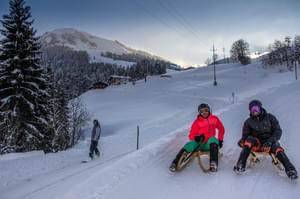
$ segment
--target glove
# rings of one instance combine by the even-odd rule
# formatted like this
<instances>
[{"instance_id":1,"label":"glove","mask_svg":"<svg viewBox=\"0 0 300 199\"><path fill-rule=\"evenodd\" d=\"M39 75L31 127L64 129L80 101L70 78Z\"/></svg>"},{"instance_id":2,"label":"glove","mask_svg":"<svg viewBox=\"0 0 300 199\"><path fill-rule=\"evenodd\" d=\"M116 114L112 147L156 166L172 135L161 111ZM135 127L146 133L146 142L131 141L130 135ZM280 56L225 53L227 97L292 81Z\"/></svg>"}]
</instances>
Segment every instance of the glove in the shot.
<instances>
[{"instance_id":1,"label":"glove","mask_svg":"<svg viewBox=\"0 0 300 199\"><path fill-rule=\"evenodd\" d=\"M199 136L196 136L195 135L194 140L199 143L200 142L202 142L205 138L205 136L203 134Z\"/></svg>"},{"instance_id":2,"label":"glove","mask_svg":"<svg viewBox=\"0 0 300 199\"><path fill-rule=\"evenodd\" d=\"M223 140L219 140L219 148L222 148L223 146Z\"/></svg>"},{"instance_id":3,"label":"glove","mask_svg":"<svg viewBox=\"0 0 300 199\"><path fill-rule=\"evenodd\" d=\"M240 147L243 147L244 145L244 139L242 138L238 141L237 145Z\"/></svg>"},{"instance_id":4,"label":"glove","mask_svg":"<svg viewBox=\"0 0 300 199\"><path fill-rule=\"evenodd\" d=\"M271 149L272 143L270 142L265 142L262 147L262 149L265 153L269 153Z\"/></svg>"}]
</instances>

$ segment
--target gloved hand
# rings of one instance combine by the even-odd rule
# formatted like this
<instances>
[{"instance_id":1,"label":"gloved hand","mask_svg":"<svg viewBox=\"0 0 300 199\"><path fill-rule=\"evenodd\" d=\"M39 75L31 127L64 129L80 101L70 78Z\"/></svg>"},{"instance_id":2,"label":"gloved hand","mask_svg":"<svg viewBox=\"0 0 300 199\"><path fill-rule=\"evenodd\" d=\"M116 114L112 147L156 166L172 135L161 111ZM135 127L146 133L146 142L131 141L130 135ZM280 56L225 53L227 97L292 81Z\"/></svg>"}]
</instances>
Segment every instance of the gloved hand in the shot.
<instances>
[{"instance_id":1,"label":"gloved hand","mask_svg":"<svg viewBox=\"0 0 300 199\"><path fill-rule=\"evenodd\" d=\"M199 142L202 141L200 142L204 141L205 137L202 133L200 136L195 136L194 139L196 142Z\"/></svg>"},{"instance_id":2,"label":"gloved hand","mask_svg":"<svg viewBox=\"0 0 300 199\"><path fill-rule=\"evenodd\" d=\"M223 140L219 140L219 148L222 148L223 146Z\"/></svg>"},{"instance_id":3,"label":"gloved hand","mask_svg":"<svg viewBox=\"0 0 300 199\"><path fill-rule=\"evenodd\" d=\"M272 143L270 142L265 142L262 147L262 150L267 153L269 153L271 149Z\"/></svg>"},{"instance_id":4,"label":"gloved hand","mask_svg":"<svg viewBox=\"0 0 300 199\"><path fill-rule=\"evenodd\" d=\"M237 145L240 147L243 147L244 146L244 142L245 142L243 138L242 138L238 141Z\"/></svg>"}]
</instances>

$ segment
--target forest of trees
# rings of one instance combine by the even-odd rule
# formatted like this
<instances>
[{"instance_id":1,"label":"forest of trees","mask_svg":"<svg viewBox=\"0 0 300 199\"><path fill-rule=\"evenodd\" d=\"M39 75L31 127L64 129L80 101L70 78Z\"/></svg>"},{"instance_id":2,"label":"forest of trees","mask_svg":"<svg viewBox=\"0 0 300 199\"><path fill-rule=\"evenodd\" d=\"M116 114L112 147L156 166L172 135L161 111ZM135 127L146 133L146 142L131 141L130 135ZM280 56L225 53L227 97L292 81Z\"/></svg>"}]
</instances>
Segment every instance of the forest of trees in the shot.
<instances>
[{"instance_id":1,"label":"forest of trees","mask_svg":"<svg viewBox=\"0 0 300 199\"><path fill-rule=\"evenodd\" d=\"M134 57L136 57L136 64L126 67L108 63L89 63L89 58L87 52L83 51L75 51L67 47L57 46L44 48L41 58L41 64L44 66L51 66L54 73L55 81L63 87L69 99L76 97L88 90L93 84L100 81L108 83L109 77L113 75L128 76L136 80L142 79L147 75L156 75L166 73L166 69L169 67L170 63L148 58L146 59L139 56L129 55L124 55L122 60L129 61L133 61ZM126 56L129 59L125 59Z\"/></svg>"},{"instance_id":2,"label":"forest of trees","mask_svg":"<svg viewBox=\"0 0 300 199\"><path fill-rule=\"evenodd\" d=\"M80 98L71 99L60 83L55 81L56 74L50 65L43 67L40 61L41 56L40 45L36 36L36 31L32 28L33 20L30 11L30 7L25 5L25 0L11 0L9 3L10 7L9 14L3 15L1 34L5 37L0 42L0 143L0 154L12 152L23 152L35 150L42 150L45 152L54 152L66 149L73 146L79 139L81 132L81 128L88 119L88 115ZM77 59L85 59L84 55Z\"/></svg>"},{"instance_id":3,"label":"forest of trees","mask_svg":"<svg viewBox=\"0 0 300 199\"><path fill-rule=\"evenodd\" d=\"M269 49L270 53L262 57L262 63L265 67L269 67L286 64L288 70L290 70L293 68L293 64L295 61L299 61L300 57L300 36L296 35L293 40L290 37L286 37L284 41L276 40L275 39L274 43L269 45Z\"/></svg>"}]
</instances>

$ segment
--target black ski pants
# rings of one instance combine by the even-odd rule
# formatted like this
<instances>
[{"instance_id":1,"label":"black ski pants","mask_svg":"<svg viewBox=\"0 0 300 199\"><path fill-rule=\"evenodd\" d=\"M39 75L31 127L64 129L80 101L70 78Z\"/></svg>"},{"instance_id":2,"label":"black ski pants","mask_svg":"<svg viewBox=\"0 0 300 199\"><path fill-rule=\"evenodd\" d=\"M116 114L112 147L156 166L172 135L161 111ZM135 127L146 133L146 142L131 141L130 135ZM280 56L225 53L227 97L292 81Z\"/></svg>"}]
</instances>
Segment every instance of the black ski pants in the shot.
<instances>
[{"instance_id":1,"label":"black ski pants","mask_svg":"<svg viewBox=\"0 0 300 199\"><path fill-rule=\"evenodd\" d=\"M246 162L249 156L252 149L254 149L254 151L258 151L261 150L262 145L265 143L265 140L259 140L259 139L252 136L248 136L245 142L242 150L240 154L239 160L243 165L245 168ZM277 154L281 152L284 153L284 149L280 146L279 142L277 142L272 144L270 152L275 154L277 157Z\"/></svg>"},{"instance_id":2,"label":"black ski pants","mask_svg":"<svg viewBox=\"0 0 300 199\"><path fill-rule=\"evenodd\" d=\"M97 149L98 141L91 140L93 141L91 141L90 150L90 156L93 156L93 154L99 152L98 147Z\"/></svg>"}]
</instances>

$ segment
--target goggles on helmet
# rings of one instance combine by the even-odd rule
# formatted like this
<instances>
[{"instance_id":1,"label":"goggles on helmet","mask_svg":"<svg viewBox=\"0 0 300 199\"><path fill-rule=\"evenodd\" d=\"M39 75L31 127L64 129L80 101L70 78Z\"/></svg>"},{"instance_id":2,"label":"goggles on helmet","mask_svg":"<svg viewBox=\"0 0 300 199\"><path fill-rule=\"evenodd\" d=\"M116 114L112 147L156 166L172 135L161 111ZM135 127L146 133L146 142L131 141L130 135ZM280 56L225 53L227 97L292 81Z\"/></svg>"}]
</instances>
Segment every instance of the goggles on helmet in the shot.
<instances>
[{"instance_id":1,"label":"goggles on helmet","mask_svg":"<svg viewBox=\"0 0 300 199\"><path fill-rule=\"evenodd\" d=\"M259 112L260 112L260 107L258 106L252 106L250 110L252 114L254 111Z\"/></svg>"}]
</instances>

